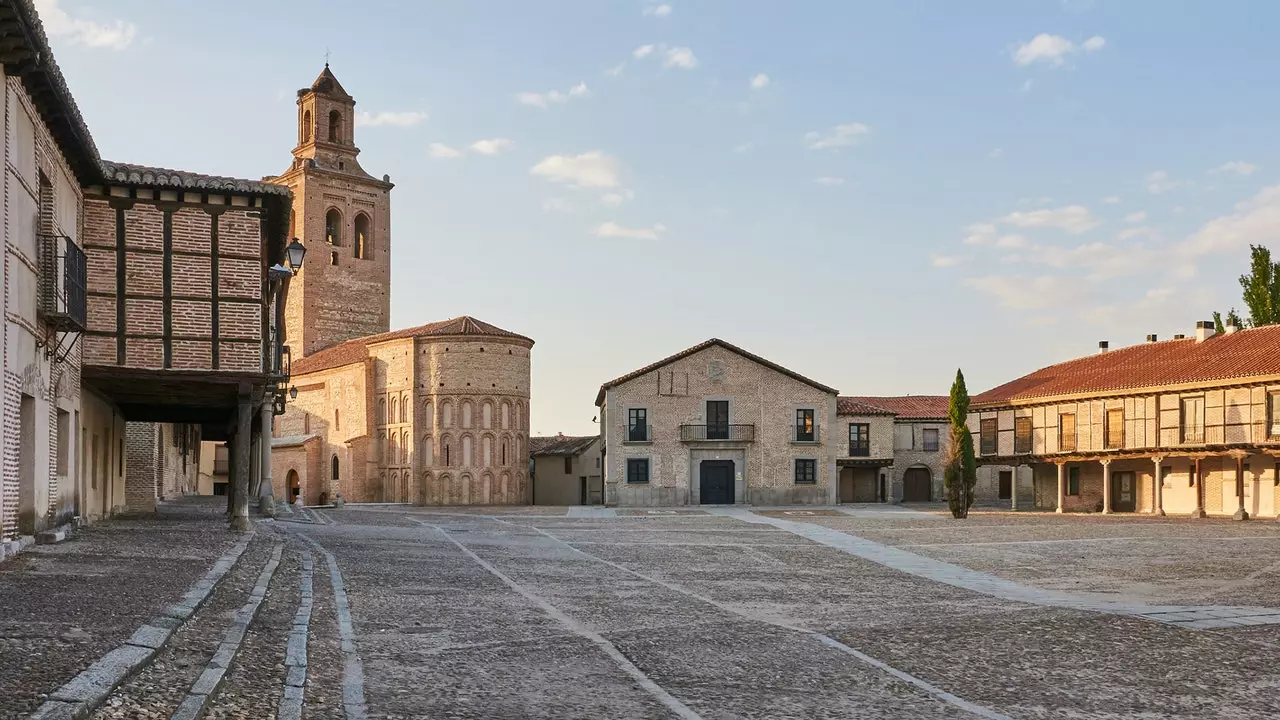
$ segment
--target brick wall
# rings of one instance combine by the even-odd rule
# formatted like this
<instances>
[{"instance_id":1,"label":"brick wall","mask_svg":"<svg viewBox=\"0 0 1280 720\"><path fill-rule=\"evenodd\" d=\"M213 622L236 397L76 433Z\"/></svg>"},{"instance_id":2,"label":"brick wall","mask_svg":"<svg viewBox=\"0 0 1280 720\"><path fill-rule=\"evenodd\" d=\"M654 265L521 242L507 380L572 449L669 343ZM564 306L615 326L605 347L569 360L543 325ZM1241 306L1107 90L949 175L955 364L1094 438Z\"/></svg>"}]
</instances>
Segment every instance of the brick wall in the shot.
<instances>
[{"instance_id":1,"label":"brick wall","mask_svg":"<svg viewBox=\"0 0 1280 720\"><path fill-rule=\"evenodd\" d=\"M160 425L155 423L139 422L126 422L126 465L125 498L126 504L130 510L140 512L149 512L155 509L157 497L157 481L160 476L162 459L158 453L158 446L161 441Z\"/></svg>"}]
</instances>

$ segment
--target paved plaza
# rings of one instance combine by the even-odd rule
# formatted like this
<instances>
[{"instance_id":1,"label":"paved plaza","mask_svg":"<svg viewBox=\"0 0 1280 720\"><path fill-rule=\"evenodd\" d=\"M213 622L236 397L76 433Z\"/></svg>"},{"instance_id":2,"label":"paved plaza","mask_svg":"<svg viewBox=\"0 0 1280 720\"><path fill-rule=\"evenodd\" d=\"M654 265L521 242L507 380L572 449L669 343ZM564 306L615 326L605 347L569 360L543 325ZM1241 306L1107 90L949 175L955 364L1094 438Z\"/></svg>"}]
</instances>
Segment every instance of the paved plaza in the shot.
<instances>
[{"instance_id":1,"label":"paved plaza","mask_svg":"<svg viewBox=\"0 0 1280 720\"><path fill-rule=\"evenodd\" d=\"M934 508L612 510L597 508L434 509L388 505L307 510L287 522L260 522L248 540L223 533L180 533L181 524L149 529L170 551L158 559L155 588L103 588L100 592L131 592L132 613L99 621L83 608L68 616L8 613L3 648L38 647L43 662L7 667L1 717L71 717L88 697L94 718L962 718L1262 718L1280 714L1280 525L1273 522L987 512L957 522ZM0 600L21 609L25 592L46 587L61 569L83 568L93 552L122 552L108 540L126 537L106 522L59 546L41 547L0 566ZM107 688L94 655L122 649L146 659ZM141 625L166 637L144 652ZM190 559L183 571L168 566L176 558ZM143 554L145 539L123 554Z\"/></svg>"}]
</instances>

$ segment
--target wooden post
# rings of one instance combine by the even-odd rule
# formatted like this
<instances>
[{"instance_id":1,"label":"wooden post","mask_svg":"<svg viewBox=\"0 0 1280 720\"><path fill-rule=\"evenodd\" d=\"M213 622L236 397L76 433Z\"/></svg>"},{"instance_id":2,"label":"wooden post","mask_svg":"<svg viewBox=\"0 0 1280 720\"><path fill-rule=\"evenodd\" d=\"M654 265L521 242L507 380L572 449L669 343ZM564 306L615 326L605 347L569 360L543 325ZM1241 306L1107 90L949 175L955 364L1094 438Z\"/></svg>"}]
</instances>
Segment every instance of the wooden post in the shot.
<instances>
[{"instance_id":1,"label":"wooden post","mask_svg":"<svg viewBox=\"0 0 1280 720\"><path fill-rule=\"evenodd\" d=\"M1239 452L1234 452L1236 463L1236 492L1238 504L1237 510L1232 518L1239 521L1248 520L1250 516L1245 507L1244 490L1244 472L1243 468L1244 454Z\"/></svg>"},{"instance_id":2,"label":"wooden post","mask_svg":"<svg viewBox=\"0 0 1280 720\"><path fill-rule=\"evenodd\" d=\"M1193 480L1196 491L1196 507L1192 514L1192 517L1201 518L1206 517L1204 506L1203 485L1200 464L1201 458L1197 456L1193 460Z\"/></svg>"},{"instance_id":3,"label":"wooden post","mask_svg":"<svg viewBox=\"0 0 1280 720\"><path fill-rule=\"evenodd\" d=\"M232 483L235 493L230 526L233 531L246 531L250 529L248 514L248 498L251 457L250 452L252 412L251 397L247 387L242 387L238 400L236 433L234 437L235 451L234 477Z\"/></svg>"}]
</instances>

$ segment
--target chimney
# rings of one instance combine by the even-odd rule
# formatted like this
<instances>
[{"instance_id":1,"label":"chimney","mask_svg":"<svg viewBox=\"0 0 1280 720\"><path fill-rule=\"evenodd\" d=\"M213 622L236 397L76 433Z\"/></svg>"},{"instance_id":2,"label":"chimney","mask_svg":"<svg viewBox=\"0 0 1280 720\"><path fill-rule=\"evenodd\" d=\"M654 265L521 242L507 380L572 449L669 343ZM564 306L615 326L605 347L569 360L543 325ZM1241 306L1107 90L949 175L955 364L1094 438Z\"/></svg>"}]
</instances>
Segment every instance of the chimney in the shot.
<instances>
[{"instance_id":1,"label":"chimney","mask_svg":"<svg viewBox=\"0 0 1280 720\"><path fill-rule=\"evenodd\" d=\"M1196 342L1202 342L1214 336L1216 332L1213 321L1198 321L1196 324Z\"/></svg>"},{"instance_id":2,"label":"chimney","mask_svg":"<svg viewBox=\"0 0 1280 720\"><path fill-rule=\"evenodd\" d=\"M1099 342L1098 345L1099 350L1098 351L1100 355L1107 352L1109 348L1109 342L1104 340Z\"/></svg>"},{"instance_id":3,"label":"chimney","mask_svg":"<svg viewBox=\"0 0 1280 720\"><path fill-rule=\"evenodd\" d=\"M1224 329L1224 334L1232 334L1236 332L1240 329L1235 319L1230 317L1226 322Z\"/></svg>"},{"instance_id":4,"label":"chimney","mask_svg":"<svg viewBox=\"0 0 1280 720\"><path fill-rule=\"evenodd\" d=\"M1174 340L1182 340L1186 338L1186 334L1175 334L1173 337Z\"/></svg>"},{"instance_id":5,"label":"chimney","mask_svg":"<svg viewBox=\"0 0 1280 720\"><path fill-rule=\"evenodd\" d=\"M1146 343L1153 343L1157 342L1157 334L1148 334L1146 337Z\"/></svg>"}]
</instances>

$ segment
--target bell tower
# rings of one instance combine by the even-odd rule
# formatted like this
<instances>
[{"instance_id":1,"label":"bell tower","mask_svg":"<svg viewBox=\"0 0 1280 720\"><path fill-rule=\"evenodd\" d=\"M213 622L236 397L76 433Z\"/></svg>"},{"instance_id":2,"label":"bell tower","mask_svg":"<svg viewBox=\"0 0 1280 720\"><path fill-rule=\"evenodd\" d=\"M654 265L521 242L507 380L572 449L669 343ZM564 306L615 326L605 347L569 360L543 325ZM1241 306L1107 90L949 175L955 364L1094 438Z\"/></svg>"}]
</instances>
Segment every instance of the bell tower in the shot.
<instances>
[{"instance_id":1,"label":"bell tower","mask_svg":"<svg viewBox=\"0 0 1280 720\"><path fill-rule=\"evenodd\" d=\"M385 174L380 180L365 172L357 160L359 149L354 145L355 100L341 85L327 64L311 86L297 90L298 132L291 165L282 175L265 179L290 187L294 195L290 223L290 235L299 239L309 250L302 269L289 283L285 306L285 340L295 359L352 338L387 332L390 328L390 178Z\"/></svg>"}]
</instances>

